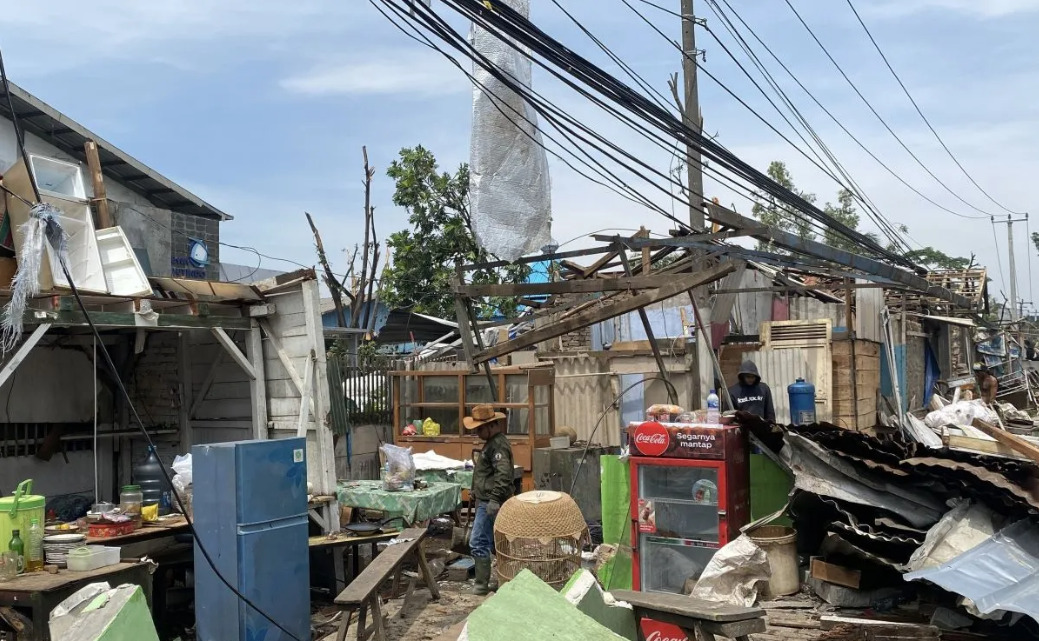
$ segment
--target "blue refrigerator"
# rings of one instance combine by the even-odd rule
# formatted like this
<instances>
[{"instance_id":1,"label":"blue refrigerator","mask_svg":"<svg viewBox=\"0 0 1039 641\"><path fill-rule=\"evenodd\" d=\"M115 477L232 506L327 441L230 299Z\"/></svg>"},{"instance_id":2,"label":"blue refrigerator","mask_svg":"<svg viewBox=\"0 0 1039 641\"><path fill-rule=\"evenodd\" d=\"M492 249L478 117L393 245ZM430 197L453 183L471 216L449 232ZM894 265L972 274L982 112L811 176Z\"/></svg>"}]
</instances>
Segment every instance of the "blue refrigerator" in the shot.
<instances>
[{"instance_id":1,"label":"blue refrigerator","mask_svg":"<svg viewBox=\"0 0 1039 641\"><path fill-rule=\"evenodd\" d=\"M305 438L292 438L199 445L192 447L194 521L197 535L219 572L238 591L297 638L310 640L310 613L306 451ZM235 595L218 577L204 557L196 541L194 553L197 641L289 641L293 639Z\"/></svg>"}]
</instances>

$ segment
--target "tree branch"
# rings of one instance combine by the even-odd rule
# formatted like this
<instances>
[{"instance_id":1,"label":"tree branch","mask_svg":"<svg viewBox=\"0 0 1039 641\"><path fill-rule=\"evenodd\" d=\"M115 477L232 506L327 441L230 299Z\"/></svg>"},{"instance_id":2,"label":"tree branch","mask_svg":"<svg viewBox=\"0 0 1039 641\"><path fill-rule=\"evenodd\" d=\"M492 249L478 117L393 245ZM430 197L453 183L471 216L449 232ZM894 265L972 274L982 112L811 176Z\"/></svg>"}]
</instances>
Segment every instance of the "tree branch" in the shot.
<instances>
[{"instance_id":1,"label":"tree branch","mask_svg":"<svg viewBox=\"0 0 1039 641\"><path fill-rule=\"evenodd\" d=\"M342 303L342 293L345 293L353 302L353 296L343 286L335 276L329 264L323 247L323 243L319 232L310 214L306 211L305 214L315 239L315 244L319 260L325 273L324 278L326 285L329 289L337 314L337 321L340 327L346 327L345 315Z\"/></svg>"},{"instance_id":2,"label":"tree branch","mask_svg":"<svg viewBox=\"0 0 1039 641\"><path fill-rule=\"evenodd\" d=\"M370 250L370 235L372 227L371 184L374 173L374 168L370 167L366 147L361 147L364 161L364 187L365 191L364 204L365 227L364 240L362 248L362 265L359 286L357 292L357 298L352 308L351 321L351 327L358 327L362 307L366 301L366 293L368 274L368 262Z\"/></svg>"}]
</instances>

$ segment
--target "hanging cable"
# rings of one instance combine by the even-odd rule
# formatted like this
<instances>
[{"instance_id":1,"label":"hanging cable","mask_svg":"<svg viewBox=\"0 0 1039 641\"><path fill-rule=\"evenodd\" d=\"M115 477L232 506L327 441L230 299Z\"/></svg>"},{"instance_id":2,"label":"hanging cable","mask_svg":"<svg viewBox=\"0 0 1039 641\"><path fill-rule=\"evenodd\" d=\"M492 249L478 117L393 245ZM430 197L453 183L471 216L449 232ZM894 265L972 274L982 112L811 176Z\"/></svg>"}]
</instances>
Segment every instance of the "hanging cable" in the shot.
<instances>
[{"instance_id":1,"label":"hanging cable","mask_svg":"<svg viewBox=\"0 0 1039 641\"><path fill-rule=\"evenodd\" d=\"M884 127L895 139L899 144L916 162L929 175L948 192L965 205L983 215L979 216L973 216L956 213L954 215L964 218L983 218L992 214L975 206L963 198L936 175L908 146L891 127L851 79L814 32L794 6L790 0L783 0L823 52L854 91Z\"/></svg>"},{"instance_id":2,"label":"hanging cable","mask_svg":"<svg viewBox=\"0 0 1039 641\"><path fill-rule=\"evenodd\" d=\"M933 206L952 215L964 218L982 218L971 216L965 216L939 203L912 185L899 173L882 160L853 133L847 127L832 111L827 108L762 39L757 33L732 6L728 0L721 0L731 13L780 66L786 73L813 102L821 110L861 149L889 174L910 191Z\"/></svg>"},{"instance_id":3,"label":"hanging cable","mask_svg":"<svg viewBox=\"0 0 1039 641\"><path fill-rule=\"evenodd\" d=\"M560 44L507 6L496 6L492 12L476 0L447 0L445 4L480 27L485 28L505 39L517 42L525 55L568 86L619 118L616 107L640 119L642 123L700 150L703 155L770 196L862 245L865 250L919 271L917 267L900 256L886 250L873 240L843 225L800 196L784 188L734 155L722 146L686 126L673 115ZM420 24L445 40L453 47L471 56L465 49L467 41L433 11L421 3L405 0L380 0L387 6L397 5L397 12L407 20ZM506 76L501 81L521 95L530 96L529 92ZM634 161L639 162L630 153L607 140L607 146ZM477 62L486 68L488 64L477 57Z\"/></svg>"},{"instance_id":4,"label":"hanging cable","mask_svg":"<svg viewBox=\"0 0 1039 641\"><path fill-rule=\"evenodd\" d=\"M865 23L851 0L846 0L849 7L888 69L899 85L913 106L915 110L947 154L961 171L975 187L991 201L1006 212L1017 215L1025 213L1011 210L992 197L975 179L966 169L945 142L922 111L917 102L911 94L901 78L897 73Z\"/></svg>"},{"instance_id":5,"label":"hanging cable","mask_svg":"<svg viewBox=\"0 0 1039 641\"><path fill-rule=\"evenodd\" d=\"M93 385L93 439L94 489L95 503L100 502L100 485L98 463L98 434L97 371L97 338L93 337L92 365Z\"/></svg>"}]
</instances>

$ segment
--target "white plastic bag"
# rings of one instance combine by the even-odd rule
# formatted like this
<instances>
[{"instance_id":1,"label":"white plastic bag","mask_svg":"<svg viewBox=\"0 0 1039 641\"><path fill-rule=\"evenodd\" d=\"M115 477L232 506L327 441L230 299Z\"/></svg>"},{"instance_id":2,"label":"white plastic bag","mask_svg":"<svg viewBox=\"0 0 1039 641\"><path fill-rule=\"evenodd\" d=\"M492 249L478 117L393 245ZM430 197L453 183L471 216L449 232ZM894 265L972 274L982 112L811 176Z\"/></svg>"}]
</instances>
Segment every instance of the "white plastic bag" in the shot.
<instances>
[{"instance_id":1,"label":"white plastic bag","mask_svg":"<svg viewBox=\"0 0 1039 641\"><path fill-rule=\"evenodd\" d=\"M982 400L971 400L949 404L939 410L928 413L924 420L925 424L932 429L940 429L947 425L972 425L974 419L977 418L991 424L999 424L999 418L995 411L986 406Z\"/></svg>"},{"instance_id":2,"label":"white plastic bag","mask_svg":"<svg viewBox=\"0 0 1039 641\"><path fill-rule=\"evenodd\" d=\"M383 444L380 449L385 457L385 464L382 477L384 491L413 491L416 473L416 467L412 455L412 449L397 446L390 444Z\"/></svg>"},{"instance_id":3,"label":"white plastic bag","mask_svg":"<svg viewBox=\"0 0 1039 641\"><path fill-rule=\"evenodd\" d=\"M192 456L190 453L182 456L178 455L175 459L172 468L175 474L172 480L172 486L179 500L175 502L174 507L179 511L185 514L190 518L193 514L192 509L193 488L192 487Z\"/></svg>"}]
</instances>

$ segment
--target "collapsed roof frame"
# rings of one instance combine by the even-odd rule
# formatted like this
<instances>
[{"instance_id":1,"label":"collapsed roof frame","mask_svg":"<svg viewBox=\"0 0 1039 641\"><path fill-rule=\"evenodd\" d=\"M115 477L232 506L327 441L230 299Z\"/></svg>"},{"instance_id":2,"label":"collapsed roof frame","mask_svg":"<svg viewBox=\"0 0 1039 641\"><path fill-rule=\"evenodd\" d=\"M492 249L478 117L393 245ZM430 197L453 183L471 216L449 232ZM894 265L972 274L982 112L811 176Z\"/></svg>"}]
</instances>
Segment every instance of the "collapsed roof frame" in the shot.
<instances>
[{"instance_id":1,"label":"collapsed roof frame","mask_svg":"<svg viewBox=\"0 0 1039 641\"><path fill-rule=\"evenodd\" d=\"M758 288L769 291L794 291L833 299L833 295L809 283L797 282L790 272L819 275L843 283L834 289L847 290L871 287L917 292L964 310L975 310L979 304L977 296L967 297L943 287L938 280L872 258L843 250L765 225L712 202L704 202L708 217L723 228L719 231L652 239L643 231L629 238L593 235L596 240L608 242L606 246L520 258L517 265L560 260L572 277L561 282L473 285L465 283L465 272L507 266L505 260L457 266L454 288L458 324L471 328L471 332L461 331L463 350L471 367L486 365L493 359L631 311L645 315L644 307L714 282L736 271L746 260L758 267L778 266L775 277L783 284L774 288ZM551 310L562 315L560 321L490 347L484 347L471 301L483 297L516 297L522 299L535 295L604 295L591 301L578 299ZM792 255L783 255L725 243L735 237L749 237L789 251ZM678 249L701 254L697 256L687 256L651 275L653 263ZM563 259L602 255L587 269ZM741 292L731 276L716 293L728 295ZM625 253L629 250L642 250L642 259L633 271ZM715 265L689 275L680 273L697 265ZM610 273L603 270L617 267L617 260L625 271ZM651 345L656 345L645 318ZM552 313L541 309L536 316ZM863 279L868 283L855 283L853 279ZM587 308L598 301L598 307Z\"/></svg>"}]
</instances>

